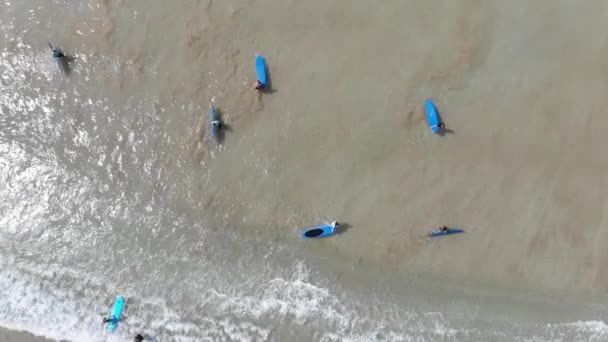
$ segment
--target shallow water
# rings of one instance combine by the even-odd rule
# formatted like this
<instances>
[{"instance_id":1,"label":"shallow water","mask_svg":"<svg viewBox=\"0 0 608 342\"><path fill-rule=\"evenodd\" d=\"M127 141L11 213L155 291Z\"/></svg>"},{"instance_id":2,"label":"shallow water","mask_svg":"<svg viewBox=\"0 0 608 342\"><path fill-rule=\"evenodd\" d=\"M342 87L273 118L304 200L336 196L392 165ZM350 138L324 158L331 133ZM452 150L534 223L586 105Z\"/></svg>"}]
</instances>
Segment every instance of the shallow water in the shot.
<instances>
[{"instance_id":1,"label":"shallow water","mask_svg":"<svg viewBox=\"0 0 608 342\"><path fill-rule=\"evenodd\" d=\"M123 340L141 332L154 341L242 340L247 341L602 341L608 339L607 314L601 272L594 274L601 251L594 254L579 284L570 275L554 276L556 266L542 257L516 267L500 264L500 254L510 263L518 251L515 243L491 257L484 253L494 232L478 229L486 211L453 214L457 221L470 216L472 228L455 239L428 241L410 227L434 224L429 205L446 196L446 208L461 188L426 191L427 185L442 180L432 172L455 151L442 142L467 145L457 140L465 126L440 140L426 132L415 99L429 94L458 105L454 91L479 87L485 75L474 71L486 59L501 64L501 58L492 58L491 34L473 32L488 25L501 34L509 16L492 21L499 6L467 1L459 5L438 1L426 5L392 0L381 7L359 1L351 3L244 1L213 2L87 1L29 1L1 3L0 126L0 291L0 325L62 340ZM301 241L296 234L303 227L332 219L345 220L351 227L335 238L318 241ZM261 95L251 90L254 53L263 51L268 59L273 90ZM108 335L100 324L118 294L127 297L126 318L115 335ZM216 104L229 128L219 144L208 139L208 105ZM69 75L62 75L50 56L47 40L73 57ZM526 186L546 164L530 170L531 180L516 173L514 197L534 192ZM472 185L460 210L490 192ZM606 238L603 232L591 231L568 246ZM411 38L403 46L396 42L427 33L439 37L434 44ZM459 51L458 57L430 53L441 46ZM467 237L476 234L481 250L472 252ZM506 224L507 212L496 214L499 228ZM505 239L509 245L520 234L516 228ZM556 281L552 291L533 286ZM486 176L486 169L479 168L468 177ZM458 210L442 208L441 219ZM517 18L517 4L506 13ZM431 152L440 154L443 161L433 160ZM454 168L460 176L471 170ZM469 8L480 8L464 19ZM574 260L565 270L579 267Z\"/></svg>"}]
</instances>

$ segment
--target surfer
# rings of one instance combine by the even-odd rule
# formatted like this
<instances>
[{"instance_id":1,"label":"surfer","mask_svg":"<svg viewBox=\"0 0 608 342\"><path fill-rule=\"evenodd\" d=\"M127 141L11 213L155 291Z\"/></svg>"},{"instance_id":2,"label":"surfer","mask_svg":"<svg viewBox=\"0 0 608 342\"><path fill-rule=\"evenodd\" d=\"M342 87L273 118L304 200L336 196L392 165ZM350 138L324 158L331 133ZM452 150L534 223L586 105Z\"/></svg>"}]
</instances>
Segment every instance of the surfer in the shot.
<instances>
[{"instance_id":1,"label":"surfer","mask_svg":"<svg viewBox=\"0 0 608 342\"><path fill-rule=\"evenodd\" d=\"M134 339L134 342L142 342L144 341L144 337L140 334L137 334Z\"/></svg>"},{"instance_id":2,"label":"surfer","mask_svg":"<svg viewBox=\"0 0 608 342\"><path fill-rule=\"evenodd\" d=\"M436 127L442 130L445 129L445 125L446 124L442 123L437 124L439 125L433 126L430 128Z\"/></svg>"},{"instance_id":3,"label":"surfer","mask_svg":"<svg viewBox=\"0 0 608 342\"><path fill-rule=\"evenodd\" d=\"M445 226L440 226L438 230L441 232L447 232L448 230L449 229Z\"/></svg>"},{"instance_id":4,"label":"surfer","mask_svg":"<svg viewBox=\"0 0 608 342\"><path fill-rule=\"evenodd\" d=\"M254 87L256 90L260 90L264 88L264 87L263 83L259 80L256 80Z\"/></svg>"},{"instance_id":5,"label":"surfer","mask_svg":"<svg viewBox=\"0 0 608 342\"><path fill-rule=\"evenodd\" d=\"M66 55L59 49L54 47L49 43L48 44L51 50L53 58L56 62L62 72L67 75L69 72L69 65L70 58Z\"/></svg>"},{"instance_id":6,"label":"surfer","mask_svg":"<svg viewBox=\"0 0 608 342\"><path fill-rule=\"evenodd\" d=\"M48 44L50 48L51 48L52 52L54 58L60 58L58 59L64 58L66 57L64 53L60 50L56 48L54 48L49 42Z\"/></svg>"},{"instance_id":7,"label":"surfer","mask_svg":"<svg viewBox=\"0 0 608 342\"><path fill-rule=\"evenodd\" d=\"M215 120L211 122L211 124L219 129L221 129L221 124L220 120Z\"/></svg>"},{"instance_id":8,"label":"surfer","mask_svg":"<svg viewBox=\"0 0 608 342\"><path fill-rule=\"evenodd\" d=\"M118 320L115 316L111 315L113 316L105 317L103 318L103 322L104 324L109 323L114 323L118 321Z\"/></svg>"}]
</instances>

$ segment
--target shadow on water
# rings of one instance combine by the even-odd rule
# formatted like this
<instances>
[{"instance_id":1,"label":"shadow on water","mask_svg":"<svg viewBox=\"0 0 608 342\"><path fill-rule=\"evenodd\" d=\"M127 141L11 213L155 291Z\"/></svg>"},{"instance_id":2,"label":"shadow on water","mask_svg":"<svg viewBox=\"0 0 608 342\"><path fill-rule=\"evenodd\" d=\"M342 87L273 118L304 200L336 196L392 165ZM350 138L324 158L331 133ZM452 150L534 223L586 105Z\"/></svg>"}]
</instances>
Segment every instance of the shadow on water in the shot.
<instances>
[{"instance_id":1,"label":"shadow on water","mask_svg":"<svg viewBox=\"0 0 608 342\"><path fill-rule=\"evenodd\" d=\"M266 87L260 90L261 93L266 94L272 94L276 92L277 92L277 90L273 88L272 81L271 72L270 74L270 69L268 68L268 64L266 64Z\"/></svg>"},{"instance_id":2,"label":"shadow on water","mask_svg":"<svg viewBox=\"0 0 608 342\"><path fill-rule=\"evenodd\" d=\"M66 76L70 74L71 72L71 65L74 60L75 62L75 58L71 56L65 55L64 57L58 60L57 61L61 70Z\"/></svg>"},{"instance_id":3,"label":"shadow on water","mask_svg":"<svg viewBox=\"0 0 608 342\"><path fill-rule=\"evenodd\" d=\"M344 233L352 227L350 224L342 222L339 222L339 223L336 229L336 235L342 234Z\"/></svg>"},{"instance_id":4,"label":"shadow on water","mask_svg":"<svg viewBox=\"0 0 608 342\"><path fill-rule=\"evenodd\" d=\"M448 134L452 134L456 133L454 131L450 129L445 128L439 131L441 132L437 133L441 136L444 136Z\"/></svg>"},{"instance_id":5,"label":"shadow on water","mask_svg":"<svg viewBox=\"0 0 608 342\"><path fill-rule=\"evenodd\" d=\"M454 134L454 131L450 129L443 127L445 128L441 128L439 132L436 133L439 134L437 135L444 136L448 134ZM444 122L442 118L442 114L440 113L438 109L437 110L437 117L440 124L444 125Z\"/></svg>"}]
</instances>

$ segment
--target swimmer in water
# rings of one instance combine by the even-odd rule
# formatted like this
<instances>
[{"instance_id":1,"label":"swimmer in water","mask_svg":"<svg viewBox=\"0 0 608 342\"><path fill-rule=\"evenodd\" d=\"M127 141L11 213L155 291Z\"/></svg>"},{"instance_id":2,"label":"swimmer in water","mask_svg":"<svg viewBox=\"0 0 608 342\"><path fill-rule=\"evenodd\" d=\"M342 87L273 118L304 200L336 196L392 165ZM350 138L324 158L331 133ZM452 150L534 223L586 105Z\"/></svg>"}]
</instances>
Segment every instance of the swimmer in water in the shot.
<instances>
[{"instance_id":1,"label":"swimmer in water","mask_svg":"<svg viewBox=\"0 0 608 342\"><path fill-rule=\"evenodd\" d=\"M54 58L64 58L66 57L65 54L58 49L53 47L50 43L48 43L49 47L50 47Z\"/></svg>"}]
</instances>

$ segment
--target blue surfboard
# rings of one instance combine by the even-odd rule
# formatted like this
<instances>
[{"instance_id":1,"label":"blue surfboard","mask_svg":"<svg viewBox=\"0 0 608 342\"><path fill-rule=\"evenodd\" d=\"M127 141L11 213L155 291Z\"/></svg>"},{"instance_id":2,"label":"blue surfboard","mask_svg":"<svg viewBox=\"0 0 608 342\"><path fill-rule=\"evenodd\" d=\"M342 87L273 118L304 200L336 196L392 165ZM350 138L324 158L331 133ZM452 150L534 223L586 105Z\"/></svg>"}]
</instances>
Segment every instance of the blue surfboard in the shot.
<instances>
[{"instance_id":1,"label":"blue surfboard","mask_svg":"<svg viewBox=\"0 0 608 342\"><path fill-rule=\"evenodd\" d=\"M334 221L329 225L322 225L308 228L301 233L301 238L321 238L329 236L335 234L337 229L339 225L338 223Z\"/></svg>"},{"instance_id":2,"label":"blue surfboard","mask_svg":"<svg viewBox=\"0 0 608 342\"><path fill-rule=\"evenodd\" d=\"M441 119L435 105L431 99L427 99L424 106L428 124L433 132L438 133L441 131Z\"/></svg>"},{"instance_id":3,"label":"blue surfboard","mask_svg":"<svg viewBox=\"0 0 608 342\"><path fill-rule=\"evenodd\" d=\"M428 237L435 237L449 235L453 234L464 233L464 231L465 230L448 228L447 231L432 231L427 234Z\"/></svg>"},{"instance_id":4,"label":"blue surfboard","mask_svg":"<svg viewBox=\"0 0 608 342\"><path fill-rule=\"evenodd\" d=\"M265 60L263 56L258 54L259 55L256 55L255 63L256 75L257 79L261 84L261 88L264 89L267 85L267 79L266 64Z\"/></svg>"},{"instance_id":5,"label":"blue surfboard","mask_svg":"<svg viewBox=\"0 0 608 342\"><path fill-rule=\"evenodd\" d=\"M108 331L112 332L115 331L121 318L122 313L124 305L124 297L120 296L117 296L111 313L110 315L110 319L108 327Z\"/></svg>"},{"instance_id":6,"label":"blue surfboard","mask_svg":"<svg viewBox=\"0 0 608 342\"><path fill-rule=\"evenodd\" d=\"M211 139L213 140L217 138L218 134L218 132L221 128L221 123L217 114L214 106L212 106L210 110L210 116L211 120L210 131Z\"/></svg>"}]
</instances>

